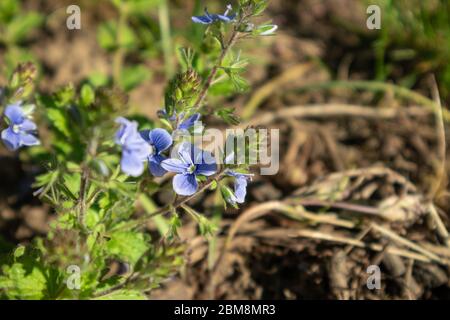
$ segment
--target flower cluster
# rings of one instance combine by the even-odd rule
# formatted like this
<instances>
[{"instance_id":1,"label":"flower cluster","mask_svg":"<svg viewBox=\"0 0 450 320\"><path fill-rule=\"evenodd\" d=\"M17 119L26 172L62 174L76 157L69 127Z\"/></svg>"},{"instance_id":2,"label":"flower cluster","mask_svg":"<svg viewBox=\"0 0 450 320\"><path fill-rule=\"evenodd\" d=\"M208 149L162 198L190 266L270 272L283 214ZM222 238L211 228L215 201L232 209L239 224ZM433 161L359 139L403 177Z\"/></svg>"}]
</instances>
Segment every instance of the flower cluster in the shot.
<instances>
[{"instance_id":1,"label":"flower cluster","mask_svg":"<svg viewBox=\"0 0 450 320\"><path fill-rule=\"evenodd\" d=\"M26 107L28 108L23 107L21 102L17 102L6 106L4 113L4 115L9 126L1 132L1 137L6 147L11 150L16 150L23 146L29 146L38 145L41 144L35 134L37 127L35 123L31 119L31 114L34 108L33 104Z\"/></svg>"},{"instance_id":2,"label":"flower cluster","mask_svg":"<svg viewBox=\"0 0 450 320\"><path fill-rule=\"evenodd\" d=\"M237 14L232 14L228 13L232 10L232 5L228 5L226 11L222 14L210 14L206 8L205 9L205 15L201 16L193 16L192 19L193 22L207 25L210 24L217 22L223 22L228 23L232 22L235 18Z\"/></svg>"},{"instance_id":3,"label":"flower cluster","mask_svg":"<svg viewBox=\"0 0 450 320\"><path fill-rule=\"evenodd\" d=\"M149 130L138 131L137 122L120 117L115 121L121 126L116 134L116 143L122 147L121 170L130 176L137 177L143 173L146 161L150 172L153 176L160 177L168 172L175 173L173 180L173 189L178 195L187 196L195 194L199 187L198 180L202 177L208 177L217 173L217 165L212 154L197 147L186 141L174 146L172 135L164 129L160 128ZM233 205L245 202L247 182L252 178L250 174L239 173L228 169L223 174L235 178L234 191L226 200ZM194 114L175 127L179 129L190 129L200 117L200 114ZM168 118L163 110L158 114L174 122L178 122L176 116ZM173 157L168 157L165 153L172 149ZM184 119L181 113L178 119Z\"/></svg>"}]
</instances>

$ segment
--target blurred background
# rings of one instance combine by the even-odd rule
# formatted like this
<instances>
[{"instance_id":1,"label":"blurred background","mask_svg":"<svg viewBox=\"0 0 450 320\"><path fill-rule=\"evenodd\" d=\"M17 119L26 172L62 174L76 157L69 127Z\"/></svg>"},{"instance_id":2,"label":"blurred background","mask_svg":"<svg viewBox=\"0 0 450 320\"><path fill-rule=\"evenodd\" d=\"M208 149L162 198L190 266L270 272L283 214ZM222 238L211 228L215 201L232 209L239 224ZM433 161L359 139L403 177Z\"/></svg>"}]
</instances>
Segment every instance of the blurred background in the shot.
<instances>
[{"instance_id":1,"label":"blurred background","mask_svg":"<svg viewBox=\"0 0 450 320\"><path fill-rule=\"evenodd\" d=\"M241 126L258 126L281 129L280 172L274 176L256 176L250 187L246 204L239 211L217 208L213 193L196 198L193 204L198 211L212 218L219 227L214 237L206 239L198 235L195 225L186 221L180 237L186 244L186 263L181 272L152 292L151 298L302 299L450 299L448 221L450 208L446 169L450 164L446 159L445 132L450 116L446 107L450 101L450 1L443 0L271 0L265 20L271 20L280 27L275 37L243 42L239 48L250 63L245 75L248 83L242 93L228 81L214 86L209 104L234 107L242 119ZM156 120L156 111L162 107L165 84L177 72L179 47L191 46L200 51L209 49L202 41L202 26L192 25L190 16L201 13L206 5L211 12L221 12L228 2L189 0L131 0L126 14L120 13L110 0L0 0L0 85L4 85L15 66L21 61L34 61L39 68L39 91L48 92L68 83L106 85L116 77L129 96L130 111ZM32 164L0 148L0 249L6 252L14 244L27 242L37 235L46 235L53 213L33 197L29 187L37 170ZM382 266L381 290L367 289L367 267L373 264ZM67 7L74 3L81 8L81 30L67 30ZM381 30L368 30L366 23L370 15L365 11L373 3L381 8ZM279 212L280 203L295 207L294 213ZM208 116L205 122L214 127L226 127ZM224 245L231 229L235 235L226 251ZM150 230L161 228L163 220L148 224ZM162 194L155 202L164 202Z\"/></svg>"}]
</instances>

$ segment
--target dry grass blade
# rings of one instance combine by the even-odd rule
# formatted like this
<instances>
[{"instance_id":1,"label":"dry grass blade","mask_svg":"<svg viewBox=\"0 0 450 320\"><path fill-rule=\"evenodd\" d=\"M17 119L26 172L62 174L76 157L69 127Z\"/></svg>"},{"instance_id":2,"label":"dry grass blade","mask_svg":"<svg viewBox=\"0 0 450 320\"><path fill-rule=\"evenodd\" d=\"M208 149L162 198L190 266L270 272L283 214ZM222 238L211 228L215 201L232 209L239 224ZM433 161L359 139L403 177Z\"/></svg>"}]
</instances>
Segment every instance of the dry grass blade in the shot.
<instances>
[{"instance_id":1,"label":"dry grass blade","mask_svg":"<svg viewBox=\"0 0 450 320\"><path fill-rule=\"evenodd\" d=\"M299 237L331 242L349 245L360 248L367 249L378 252L382 252L384 250L390 254L425 262L431 262L432 260L425 255L407 250L402 249L394 246L390 246L386 247L382 245L374 243L366 243L360 240L328 232L327 233L311 229L303 229L299 230L295 229L291 230L289 229L282 228L278 229L273 229L263 230L255 234L255 236L272 238L277 235L281 237L288 237L295 238Z\"/></svg>"},{"instance_id":2,"label":"dry grass blade","mask_svg":"<svg viewBox=\"0 0 450 320\"><path fill-rule=\"evenodd\" d=\"M381 108L376 108L368 106L364 106L344 104L315 104L313 105L306 105L289 107L283 108L273 112L267 112L249 121L248 125L267 125L277 120L280 120L292 118L305 118L309 117L318 118L326 118L347 116L348 117L358 117L370 119L394 119L402 114L415 115L425 115L430 112L422 108L412 107L405 109Z\"/></svg>"},{"instance_id":3,"label":"dry grass blade","mask_svg":"<svg viewBox=\"0 0 450 320\"><path fill-rule=\"evenodd\" d=\"M379 232L393 240L393 241L410 248L418 252L432 260L440 263L444 263L443 262L440 257L418 245L409 240L406 239L398 235L392 231L386 228L374 223L371 224L373 230L375 230Z\"/></svg>"}]
</instances>

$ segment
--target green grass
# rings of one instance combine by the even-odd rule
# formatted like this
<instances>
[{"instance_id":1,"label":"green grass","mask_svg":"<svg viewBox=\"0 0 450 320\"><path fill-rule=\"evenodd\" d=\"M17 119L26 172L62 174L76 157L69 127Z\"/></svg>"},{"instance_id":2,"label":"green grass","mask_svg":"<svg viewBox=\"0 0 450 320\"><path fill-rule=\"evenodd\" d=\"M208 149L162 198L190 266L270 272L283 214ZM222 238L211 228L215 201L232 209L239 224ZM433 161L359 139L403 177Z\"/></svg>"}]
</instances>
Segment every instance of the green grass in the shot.
<instances>
[{"instance_id":1,"label":"green grass","mask_svg":"<svg viewBox=\"0 0 450 320\"><path fill-rule=\"evenodd\" d=\"M402 80L404 85L411 86L422 76L428 73L436 74L440 87L441 96L448 101L450 97L450 2L446 0L432 0L428 1L416 0L372 0L369 4L378 4L381 8L382 26L373 44L376 57L376 72L377 80L385 80L391 76L396 63L411 66Z\"/></svg>"}]
</instances>

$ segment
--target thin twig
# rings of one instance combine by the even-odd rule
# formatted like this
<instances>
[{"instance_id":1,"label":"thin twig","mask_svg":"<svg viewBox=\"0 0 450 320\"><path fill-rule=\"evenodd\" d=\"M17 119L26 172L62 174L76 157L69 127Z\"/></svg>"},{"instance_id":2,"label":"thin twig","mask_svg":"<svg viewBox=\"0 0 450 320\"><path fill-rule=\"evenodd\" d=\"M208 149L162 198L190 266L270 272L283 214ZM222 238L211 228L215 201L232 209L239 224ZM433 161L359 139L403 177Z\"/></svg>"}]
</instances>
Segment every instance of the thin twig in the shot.
<instances>
[{"instance_id":1,"label":"thin twig","mask_svg":"<svg viewBox=\"0 0 450 320\"><path fill-rule=\"evenodd\" d=\"M226 56L231 48L233 47L236 42L238 38L239 33L236 27L232 33L228 42L223 48L220 56L219 57L217 62L212 69L199 94L196 100L193 105L194 112L199 110L201 107L201 105L206 97L209 89L214 80L215 77L218 71L222 66L223 61Z\"/></svg>"},{"instance_id":2,"label":"thin twig","mask_svg":"<svg viewBox=\"0 0 450 320\"><path fill-rule=\"evenodd\" d=\"M190 196L184 197L176 201L172 204L164 207L155 211L144 215L140 217L125 224L119 226L119 228L113 230L123 230L132 228L137 227L146 223L150 219L158 215L164 215L169 213L173 210L175 210L186 203L205 191L212 186L213 183L219 181L224 177L224 173L220 172L211 178L201 187L199 189L196 193Z\"/></svg>"}]
</instances>

